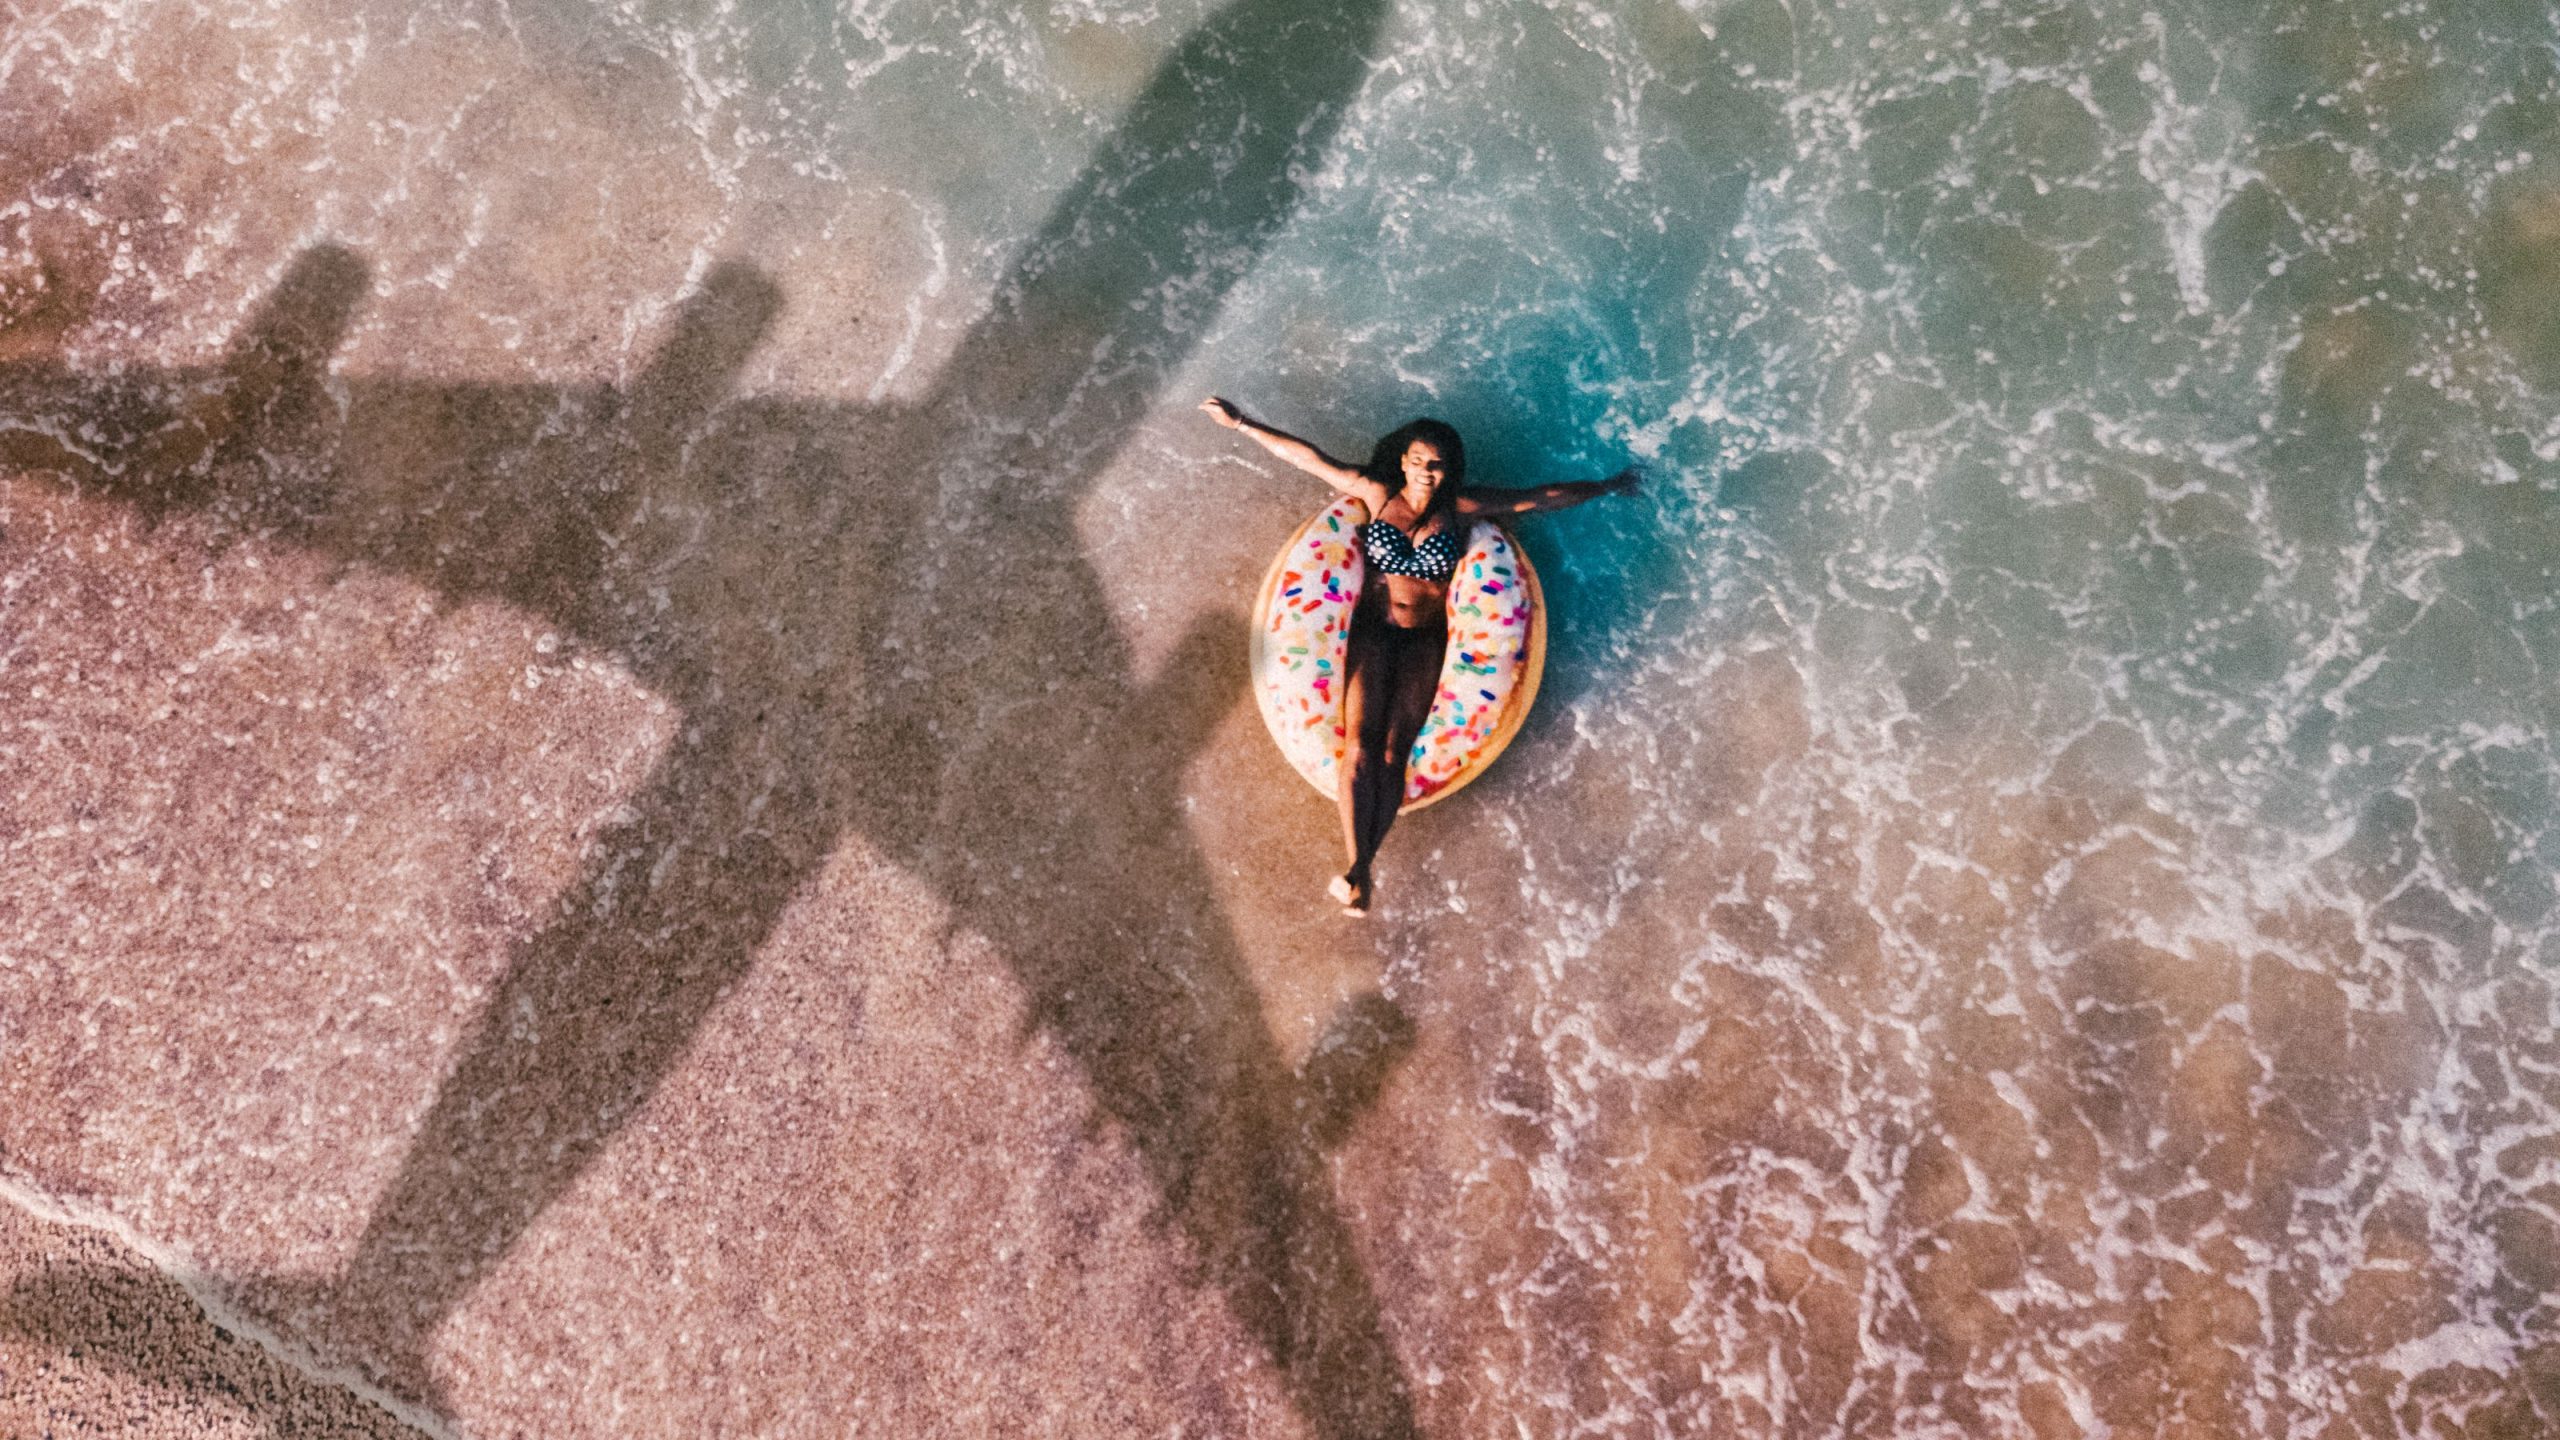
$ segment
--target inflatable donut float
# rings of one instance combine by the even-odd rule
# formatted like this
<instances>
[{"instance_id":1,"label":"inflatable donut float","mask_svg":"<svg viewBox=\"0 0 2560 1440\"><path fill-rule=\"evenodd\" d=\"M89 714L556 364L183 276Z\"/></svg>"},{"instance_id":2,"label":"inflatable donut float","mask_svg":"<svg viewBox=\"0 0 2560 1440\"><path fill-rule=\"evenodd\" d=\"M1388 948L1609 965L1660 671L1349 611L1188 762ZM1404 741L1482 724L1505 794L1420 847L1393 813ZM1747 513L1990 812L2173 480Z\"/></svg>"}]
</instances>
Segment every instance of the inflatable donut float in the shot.
<instances>
[{"instance_id":1,"label":"inflatable donut float","mask_svg":"<svg viewBox=\"0 0 2560 1440\"><path fill-rule=\"evenodd\" d=\"M1452 578L1447 602L1450 636L1437 693L1408 760L1402 814L1426 806L1466 786L1503 751L1534 703L1544 661L1543 600L1535 572L1514 539L1499 524L1478 519ZM1362 588L1366 564L1354 532L1367 515L1360 501L1339 498L1299 528L1280 551L1264 577L1254 609L1251 666L1258 709L1277 746L1300 775L1328 800L1336 796L1346 748L1342 690L1350 622Z\"/></svg>"}]
</instances>

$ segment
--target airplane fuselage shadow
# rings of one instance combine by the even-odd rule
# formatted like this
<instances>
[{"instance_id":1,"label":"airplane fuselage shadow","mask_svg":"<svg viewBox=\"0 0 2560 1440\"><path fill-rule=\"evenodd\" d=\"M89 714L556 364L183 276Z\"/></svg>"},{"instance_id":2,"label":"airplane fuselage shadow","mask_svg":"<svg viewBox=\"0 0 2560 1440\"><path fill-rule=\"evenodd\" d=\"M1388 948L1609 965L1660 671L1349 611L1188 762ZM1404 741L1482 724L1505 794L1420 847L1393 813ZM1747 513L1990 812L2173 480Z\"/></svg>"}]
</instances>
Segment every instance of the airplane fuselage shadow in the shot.
<instances>
[{"instance_id":1,"label":"airplane fuselage shadow","mask_svg":"<svg viewBox=\"0 0 2560 1440\"><path fill-rule=\"evenodd\" d=\"M1367 0L1306 12L1282 0L1239 0L1183 44L1034 239L927 401L904 410L730 395L735 379L783 302L774 284L741 265L716 269L686 303L651 368L627 390L328 379L365 281L361 261L334 248L306 252L221 366L106 380L39 358L0 364L0 461L223 537L289 544L544 616L681 707L677 737L537 932L517 946L341 1274L258 1283L297 1327L389 1338L360 1360L395 1394L444 1407L423 1355L431 1336L647 1101L832 851L856 835L935 888L956 925L985 936L1142 1159L1168 1217L1319 1435L1409 1434L1410 1397L1325 1174L1323 1155L1378 1086L1377 1073L1296 1077L1277 1050L1181 809L1181 771L1243 686L1241 620L1203 622L1150 684L1140 684L1075 527L1075 507L1144 415L1222 296L1298 203L1297 187L1358 85L1383 6ZM1396 1038L1395 1021L1364 1013L1363 1028ZM1357 1049L1391 1064L1397 1043Z\"/></svg>"}]
</instances>

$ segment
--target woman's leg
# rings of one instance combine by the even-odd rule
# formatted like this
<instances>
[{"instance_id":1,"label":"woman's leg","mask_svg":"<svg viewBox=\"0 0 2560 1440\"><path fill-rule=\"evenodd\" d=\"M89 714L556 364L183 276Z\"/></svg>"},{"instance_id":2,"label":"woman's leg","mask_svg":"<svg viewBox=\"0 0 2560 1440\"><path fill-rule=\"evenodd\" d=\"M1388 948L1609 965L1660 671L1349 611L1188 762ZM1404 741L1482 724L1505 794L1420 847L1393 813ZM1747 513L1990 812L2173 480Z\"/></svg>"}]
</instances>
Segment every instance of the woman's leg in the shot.
<instances>
[{"instance_id":1,"label":"woman's leg","mask_svg":"<svg viewBox=\"0 0 2560 1440\"><path fill-rule=\"evenodd\" d=\"M1328 889L1349 910L1365 910L1369 891L1368 858L1375 850L1363 840L1374 829L1379 800L1378 780L1384 754L1397 656L1392 627L1356 616L1346 652L1344 690L1345 753L1337 787L1348 869Z\"/></svg>"},{"instance_id":2,"label":"woman's leg","mask_svg":"<svg viewBox=\"0 0 2560 1440\"><path fill-rule=\"evenodd\" d=\"M1402 804L1409 753L1437 691L1446 633L1442 626L1401 629L1380 625L1376 634L1354 637L1355 658L1346 666L1351 676L1346 688L1346 731L1352 742L1341 789L1349 867L1333 891L1350 909L1365 909L1371 890L1370 867Z\"/></svg>"},{"instance_id":3,"label":"woman's leg","mask_svg":"<svg viewBox=\"0 0 2560 1440\"><path fill-rule=\"evenodd\" d=\"M1445 647L1445 627L1435 626L1397 632L1398 659L1391 675L1383 675L1387 712L1376 771L1377 803L1371 811L1371 828L1365 838L1366 853L1373 857L1402 808L1411 750L1437 694Z\"/></svg>"}]
</instances>

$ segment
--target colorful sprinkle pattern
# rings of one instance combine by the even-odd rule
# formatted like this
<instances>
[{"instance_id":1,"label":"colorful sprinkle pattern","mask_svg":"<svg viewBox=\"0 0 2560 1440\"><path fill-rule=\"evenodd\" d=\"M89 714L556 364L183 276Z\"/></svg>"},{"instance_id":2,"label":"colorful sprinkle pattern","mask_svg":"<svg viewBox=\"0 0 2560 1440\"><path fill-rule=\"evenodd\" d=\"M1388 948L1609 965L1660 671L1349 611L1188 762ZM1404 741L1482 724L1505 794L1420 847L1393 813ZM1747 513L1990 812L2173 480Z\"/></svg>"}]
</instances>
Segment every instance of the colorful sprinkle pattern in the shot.
<instances>
[{"instance_id":1,"label":"colorful sprinkle pattern","mask_svg":"<svg viewBox=\"0 0 2560 1440\"><path fill-rule=\"evenodd\" d=\"M1328 506L1293 538L1276 564L1256 626L1253 661L1257 700L1267 727L1289 762L1321 793L1334 796L1345 743L1341 694L1348 630L1365 571L1354 531L1366 514L1359 502L1345 497ZM1408 808L1450 787L1494 750L1526 669L1535 614L1521 559L1509 537L1496 524L1477 522L1452 580L1448 601L1450 637L1438 692L1408 762L1405 804Z\"/></svg>"}]
</instances>

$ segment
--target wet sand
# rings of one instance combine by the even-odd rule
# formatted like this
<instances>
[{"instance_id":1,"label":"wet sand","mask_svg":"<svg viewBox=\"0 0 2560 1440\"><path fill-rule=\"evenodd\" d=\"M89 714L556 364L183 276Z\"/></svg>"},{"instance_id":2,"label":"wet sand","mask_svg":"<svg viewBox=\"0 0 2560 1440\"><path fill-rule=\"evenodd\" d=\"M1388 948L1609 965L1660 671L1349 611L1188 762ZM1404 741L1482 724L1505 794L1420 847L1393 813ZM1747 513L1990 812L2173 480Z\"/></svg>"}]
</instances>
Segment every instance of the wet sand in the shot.
<instances>
[{"instance_id":1,"label":"wet sand","mask_svg":"<svg viewBox=\"0 0 2560 1440\"><path fill-rule=\"evenodd\" d=\"M0 1433L36 1437L180 1437L343 1436L355 1440L417 1440L440 1432L413 1428L336 1377L315 1376L295 1357L279 1358L275 1336L244 1337L218 1323L170 1273L168 1257L149 1255L100 1228L38 1213L54 1209L39 1196L11 1191L0 1205L0 1282L10 1299L0 1313Z\"/></svg>"}]
</instances>

